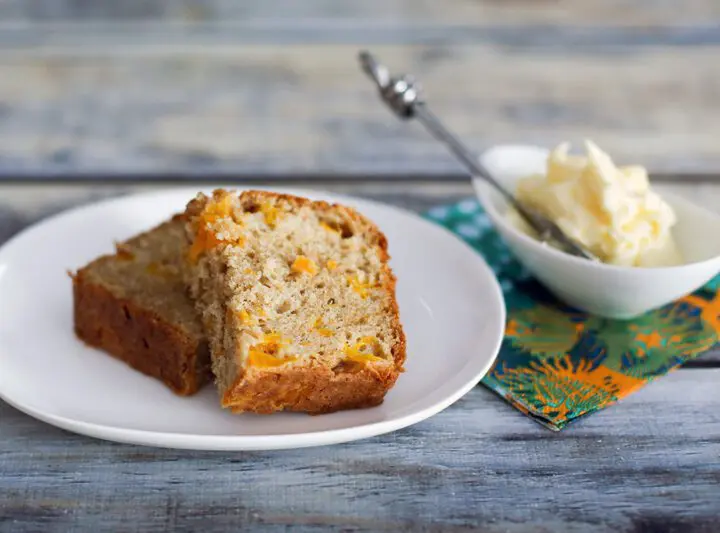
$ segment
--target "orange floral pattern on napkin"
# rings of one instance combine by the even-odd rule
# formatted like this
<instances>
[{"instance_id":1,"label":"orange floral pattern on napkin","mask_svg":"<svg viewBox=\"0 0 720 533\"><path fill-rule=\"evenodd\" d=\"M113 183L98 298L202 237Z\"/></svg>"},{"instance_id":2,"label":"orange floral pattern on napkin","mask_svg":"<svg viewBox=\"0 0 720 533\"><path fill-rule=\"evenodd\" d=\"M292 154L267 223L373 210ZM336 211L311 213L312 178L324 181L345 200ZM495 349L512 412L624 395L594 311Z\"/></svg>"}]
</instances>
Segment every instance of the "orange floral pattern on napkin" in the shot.
<instances>
[{"instance_id":1,"label":"orange floral pattern on napkin","mask_svg":"<svg viewBox=\"0 0 720 533\"><path fill-rule=\"evenodd\" d=\"M498 277L505 296L508 314L504 340L495 365L481 382L527 415L553 430L559 430L575 419L611 405L657 378L677 368L688 360L709 349L720 341L720 275L696 292L662 308L628 321L605 319L576 310L560 302L535 280L515 261L477 202L466 200L455 205L434 208L426 216L452 230L484 256Z\"/></svg>"}]
</instances>

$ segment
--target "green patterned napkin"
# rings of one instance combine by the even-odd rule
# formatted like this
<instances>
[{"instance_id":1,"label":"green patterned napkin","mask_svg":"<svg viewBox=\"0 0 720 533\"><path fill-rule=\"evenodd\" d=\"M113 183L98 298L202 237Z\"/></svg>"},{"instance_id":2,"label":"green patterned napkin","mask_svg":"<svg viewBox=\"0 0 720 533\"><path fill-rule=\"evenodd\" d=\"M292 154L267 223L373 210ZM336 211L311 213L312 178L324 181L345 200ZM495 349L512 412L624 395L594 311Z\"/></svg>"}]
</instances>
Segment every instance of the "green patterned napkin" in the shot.
<instances>
[{"instance_id":1,"label":"green patterned napkin","mask_svg":"<svg viewBox=\"0 0 720 533\"><path fill-rule=\"evenodd\" d=\"M550 429L559 430L575 419L608 406L712 347L720 340L720 275L695 293L657 310L628 321L605 319L576 310L558 301L514 259L476 200L465 200L457 204L432 208L426 216L457 234L483 256L497 276L504 293L508 315L504 340L495 365L481 382L523 412Z\"/></svg>"}]
</instances>

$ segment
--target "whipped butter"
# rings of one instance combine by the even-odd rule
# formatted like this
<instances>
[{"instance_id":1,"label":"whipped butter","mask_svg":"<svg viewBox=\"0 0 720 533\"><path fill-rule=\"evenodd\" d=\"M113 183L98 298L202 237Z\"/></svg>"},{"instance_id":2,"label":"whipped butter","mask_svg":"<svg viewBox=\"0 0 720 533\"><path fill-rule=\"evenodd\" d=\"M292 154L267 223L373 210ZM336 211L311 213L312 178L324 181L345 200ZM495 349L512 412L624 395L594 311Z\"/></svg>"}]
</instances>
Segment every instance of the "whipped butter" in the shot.
<instances>
[{"instance_id":1,"label":"whipped butter","mask_svg":"<svg viewBox=\"0 0 720 533\"><path fill-rule=\"evenodd\" d=\"M674 211L660 196L650 189L647 171L641 166L617 167L608 155L590 141L585 141L586 156L569 154L570 143L562 143L550 153L545 174L528 176L519 182L516 193L520 201L536 209L556 223L566 235L585 247L606 263L623 266L669 266L679 264L682 260L671 234L671 229L676 221ZM509 216L518 228L532 236L531 230L514 210Z\"/></svg>"}]
</instances>

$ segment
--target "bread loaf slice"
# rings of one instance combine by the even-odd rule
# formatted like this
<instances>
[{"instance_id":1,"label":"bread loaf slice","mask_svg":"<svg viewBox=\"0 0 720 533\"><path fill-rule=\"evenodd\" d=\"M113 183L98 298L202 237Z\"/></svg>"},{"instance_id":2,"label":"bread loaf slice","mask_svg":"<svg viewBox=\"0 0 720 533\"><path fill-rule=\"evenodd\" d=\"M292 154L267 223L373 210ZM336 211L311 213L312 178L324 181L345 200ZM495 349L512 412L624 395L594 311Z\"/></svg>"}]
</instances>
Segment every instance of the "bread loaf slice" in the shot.
<instances>
[{"instance_id":1,"label":"bread loaf slice","mask_svg":"<svg viewBox=\"0 0 720 533\"><path fill-rule=\"evenodd\" d=\"M179 215L149 231L118 245L116 253L98 258L73 275L74 325L77 336L89 345L103 350L137 370L159 380L179 395L192 395L211 378L209 348L192 301L188 298L186 288L180 271L187 253L184 216Z\"/></svg>"},{"instance_id":2,"label":"bread loaf slice","mask_svg":"<svg viewBox=\"0 0 720 533\"><path fill-rule=\"evenodd\" d=\"M247 191L240 195L219 189L210 197L200 195L187 205L189 252L186 279L210 342L212 363L223 406L237 412L271 413L280 410L301 411L315 414L379 405L404 368L405 342L395 295L395 278L389 267L386 238L373 223L350 208L297 197L259 191Z\"/></svg>"}]
</instances>

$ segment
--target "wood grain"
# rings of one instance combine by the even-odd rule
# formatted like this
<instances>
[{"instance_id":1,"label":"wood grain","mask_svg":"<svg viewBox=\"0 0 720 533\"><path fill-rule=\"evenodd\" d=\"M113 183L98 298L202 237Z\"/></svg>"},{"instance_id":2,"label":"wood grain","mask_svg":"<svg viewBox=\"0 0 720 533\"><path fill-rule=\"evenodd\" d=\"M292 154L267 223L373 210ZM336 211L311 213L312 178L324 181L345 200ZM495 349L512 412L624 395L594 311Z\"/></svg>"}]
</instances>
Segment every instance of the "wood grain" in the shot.
<instances>
[{"instance_id":1,"label":"wood grain","mask_svg":"<svg viewBox=\"0 0 720 533\"><path fill-rule=\"evenodd\" d=\"M540 427L479 386L449 409L416 426L388 435L331 447L269 453L212 453L163 450L108 443L66 433L36 421L0 402L0 532L42 531L228 531L243 527L264 531L390 531L486 531L713 532L720 509L717 488L720 483L720 393L717 386L720 370L685 370L661 379L615 406L578 422L558 435Z\"/></svg>"},{"instance_id":2,"label":"wood grain","mask_svg":"<svg viewBox=\"0 0 720 533\"><path fill-rule=\"evenodd\" d=\"M396 26L424 22L467 24L487 22L502 24L516 24L520 22L531 24L559 24L635 26L652 27L670 24L710 24L720 19L720 8L714 0L685 0L681 10L673 3L660 0L514 0L510 3L491 0L448 0L439 6L433 1L367 0L360 2L349 0L336 0L330 3L322 0L310 0L300 3L293 0L194 0L176 3L172 0L127 0L121 3L111 0L97 0L87 3L74 0L5 0L0 6L0 20L6 23L78 22L121 22L170 23L215 21L232 22L251 20L268 22L322 20L338 21L357 20L376 20Z\"/></svg>"},{"instance_id":3,"label":"wood grain","mask_svg":"<svg viewBox=\"0 0 720 533\"><path fill-rule=\"evenodd\" d=\"M502 141L552 145L562 140L593 138L621 161L643 163L655 172L715 173L720 166L720 149L715 137L720 128L720 69L715 68L720 47L720 11L715 1L703 0L684 1L682 9L660 0L627 1L494 1L408 2L401 0L358 2L226 1L168 2L63 2L14 0L0 4L0 177L32 176L181 173L197 176L221 172L266 175L299 172L362 174L382 172L405 177L418 174L458 172L459 166L416 124L401 124L384 109L354 60L358 49L368 46L396 71L412 72L423 82L430 104L452 129L478 151Z\"/></svg>"}]
</instances>

